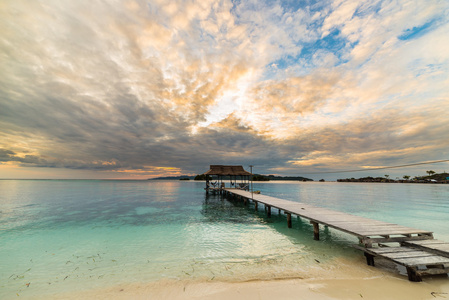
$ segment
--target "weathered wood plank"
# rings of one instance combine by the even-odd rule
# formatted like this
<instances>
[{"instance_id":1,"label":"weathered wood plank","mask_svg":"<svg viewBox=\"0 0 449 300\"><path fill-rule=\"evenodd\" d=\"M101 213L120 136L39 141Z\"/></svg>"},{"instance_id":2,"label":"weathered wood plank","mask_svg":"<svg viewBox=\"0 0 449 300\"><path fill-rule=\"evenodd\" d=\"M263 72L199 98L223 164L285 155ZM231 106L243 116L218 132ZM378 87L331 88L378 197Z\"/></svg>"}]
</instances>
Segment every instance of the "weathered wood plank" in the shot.
<instances>
[{"instance_id":1,"label":"weathered wood plank","mask_svg":"<svg viewBox=\"0 0 449 300\"><path fill-rule=\"evenodd\" d=\"M356 221L355 222L351 220L349 221L342 220L340 221L334 221L335 224L343 225L348 224L346 225L351 225L370 226L370 225L377 226L384 226L397 225L399 224L389 223L378 221L372 220L371 222L367 220L367 221L364 222Z\"/></svg>"},{"instance_id":2,"label":"weathered wood plank","mask_svg":"<svg viewBox=\"0 0 449 300\"><path fill-rule=\"evenodd\" d=\"M420 245L437 244L445 244L449 245L449 243L447 242L435 239L431 240L419 241L417 241L410 242L410 244L416 245Z\"/></svg>"},{"instance_id":3,"label":"weathered wood plank","mask_svg":"<svg viewBox=\"0 0 449 300\"><path fill-rule=\"evenodd\" d=\"M420 270L416 270L416 273L420 275L430 275L445 274L449 273L449 267L446 267L442 268L432 268Z\"/></svg>"},{"instance_id":4,"label":"weathered wood plank","mask_svg":"<svg viewBox=\"0 0 449 300\"><path fill-rule=\"evenodd\" d=\"M421 276L427 275L442 274L449 273L449 264L448 266L449 259L444 257L438 256L428 252L408 247L394 247L372 248L362 248L356 245L354 247L364 251L367 258L367 264L373 266L374 266L374 257L381 257L392 261L406 267L409 280L417 282L422 281Z\"/></svg>"},{"instance_id":5,"label":"weathered wood plank","mask_svg":"<svg viewBox=\"0 0 449 300\"><path fill-rule=\"evenodd\" d=\"M449 257L449 243L445 242L434 240L438 242L434 243L426 243L419 241L409 241L403 242L404 245L418 249L420 249L428 251L441 256Z\"/></svg>"},{"instance_id":6,"label":"weathered wood plank","mask_svg":"<svg viewBox=\"0 0 449 300\"><path fill-rule=\"evenodd\" d=\"M414 249L406 247L385 247L381 248L375 248L363 249L369 252L371 252L375 254L381 254L394 253L407 252L414 251Z\"/></svg>"},{"instance_id":7,"label":"weathered wood plank","mask_svg":"<svg viewBox=\"0 0 449 300\"><path fill-rule=\"evenodd\" d=\"M428 265L435 265L440 264L444 265L449 264L449 258L435 255L433 256L425 257L405 258L400 258L394 259L394 261L400 264L407 266Z\"/></svg>"},{"instance_id":8,"label":"weathered wood plank","mask_svg":"<svg viewBox=\"0 0 449 300\"><path fill-rule=\"evenodd\" d=\"M409 236L395 237L387 237L389 238L382 237L378 238L372 237L361 237L362 243L363 243L367 245L371 245L375 243L383 243L398 242L402 242L406 241L415 240L432 239L433 237L429 235L425 235L421 236L415 236L407 237Z\"/></svg>"},{"instance_id":9,"label":"weathered wood plank","mask_svg":"<svg viewBox=\"0 0 449 300\"><path fill-rule=\"evenodd\" d=\"M426 233L430 232L426 230L422 230L395 225L388 226L364 225L357 226L352 224L336 224L336 225L350 229L352 228L361 232L364 231L380 231L378 232L387 231L407 232L414 233Z\"/></svg>"},{"instance_id":10,"label":"weathered wood plank","mask_svg":"<svg viewBox=\"0 0 449 300\"><path fill-rule=\"evenodd\" d=\"M425 247L428 248L444 251L448 251L449 253L449 244L436 244L432 246L429 245Z\"/></svg>"},{"instance_id":11,"label":"weathered wood plank","mask_svg":"<svg viewBox=\"0 0 449 300\"><path fill-rule=\"evenodd\" d=\"M407 252L389 253L385 253L381 255L392 259L406 258L410 258L427 257L435 256L434 254L423 251L411 251Z\"/></svg>"},{"instance_id":12,"label":"weathered wood plank","mask_svg":"<svg viewBox=\"0 0 449 300\"><path fill-rule=\"evenodd\" d=\"M354 230L357 232L361 235L369 236L378 235L382 236L383 235L398 235L413 234L417 234L432 233L428 231L421 231L401 229L391 228L386 228L384 229L377 229L379 230L374 229L370 230L366 229Z\"/></svg>"}]
</instances>

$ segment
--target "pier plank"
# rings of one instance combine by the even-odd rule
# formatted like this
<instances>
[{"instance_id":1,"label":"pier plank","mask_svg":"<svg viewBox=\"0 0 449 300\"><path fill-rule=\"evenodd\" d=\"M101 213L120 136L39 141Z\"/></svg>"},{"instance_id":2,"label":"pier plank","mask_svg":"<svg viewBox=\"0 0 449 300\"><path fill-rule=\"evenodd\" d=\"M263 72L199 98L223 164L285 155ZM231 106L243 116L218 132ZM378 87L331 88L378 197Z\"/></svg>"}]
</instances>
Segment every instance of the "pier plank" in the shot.
<instances>
[{"instance_id":1,"label":"pier plank","mask_svg":"<svg viewBox=\"0 0 449 300\"><path fill-rule=\"evenodd\" d=\"M381 257L392 261L398 264L405 266L407 270L409 280L418 282L422 280L422 276L427 275L445 274L449 273L449 258L447 257L439 256L429 252L408 247L387 247L383 248L368 248L362 249L365 253L368 265L374 266L374 257ZM357 245L356 248L361 249Z\"/></svg>"},{"instance_id":2,"label":"pier plank","mask_svg":"<svg viewBox=\"0 0 449 300\"><path fill-rule=\"evenodd\" d=\"M449 257L449 243L443 241L437 240L429 240L427 241L407 241L403 242L403 245L414 248L428 251L442 256Z\"/></svg>"},{"instance_id":3,"label":"pier plank","mask_svg":"<svg viewBox=\"0 0 449 300\"><path fill-rule=\"evenodd\" d=\"M398 251L400 252L383 253L383 255L393 259L406 258L429 257L431 256L433 257L434 255L430 253L422 251Z\"/></svg>"},{"instance_id":4,"label":"pier plank","mask_svg":"<svg viewBox=\"0 0 449 300\"><path fill-rule=\"evenodd\" d=\"M435 239L433 240L419 241L415 241L411 244L418 245L422 245L439 244L449 244L448 242L443 241Z\"/></svg>"},{"instance_id":5,"label":"pier plank","mask_svg":"<svg viewBox=\"0 0 449 300\"><path fill-rule=\"evenodd\" d=\"M420 257L400 258L396 258L395 261L401 263L399 264L408 265L435 265L439 264L444 265L449 265L449 259L446 257L438 256L432 255L434 256Z\"/></svg>"},{"instance_id":6,"label":"pier plank","mask_svg":"<svg viewBox=\"0 0 449 300\"><path fill-rule=\"evenodd\" d=\"M367 251L377 254L393 253L404 252L408 252L413 251L409 248L405 247L384 247L380 248L371 248ZM364 248L363 250L365 250Z\"/></svg>"}]
</instances>

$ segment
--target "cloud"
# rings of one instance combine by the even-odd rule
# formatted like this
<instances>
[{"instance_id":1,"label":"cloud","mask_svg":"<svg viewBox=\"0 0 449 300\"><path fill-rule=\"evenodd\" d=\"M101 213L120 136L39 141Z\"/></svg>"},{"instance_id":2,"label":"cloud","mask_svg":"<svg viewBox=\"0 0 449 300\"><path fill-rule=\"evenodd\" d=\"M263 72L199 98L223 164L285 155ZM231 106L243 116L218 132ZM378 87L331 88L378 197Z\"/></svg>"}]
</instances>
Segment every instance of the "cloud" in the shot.
<instances>
[{"instance_id":1,"label":"cloud","mask_svg":"<svg viewBox=\"0 0 449 300\"><path fill-rule=\"evenodd\" d=\"M383 165L445 158L447 154L448 122L444 112L448 108L449 32L447 2L438 0L411 5L406 1L311 1L304 4L285 1L125 1L118 3L99 1L60 2L61 1L4 1L0 7L0 66L0 164L27 167L45 167L120 173L124 175L149 176L160 174L197 173L213 163L255 165L266 171L293 172L299 167L330 169L358 165Z\"/></svg>"}]
</instances>

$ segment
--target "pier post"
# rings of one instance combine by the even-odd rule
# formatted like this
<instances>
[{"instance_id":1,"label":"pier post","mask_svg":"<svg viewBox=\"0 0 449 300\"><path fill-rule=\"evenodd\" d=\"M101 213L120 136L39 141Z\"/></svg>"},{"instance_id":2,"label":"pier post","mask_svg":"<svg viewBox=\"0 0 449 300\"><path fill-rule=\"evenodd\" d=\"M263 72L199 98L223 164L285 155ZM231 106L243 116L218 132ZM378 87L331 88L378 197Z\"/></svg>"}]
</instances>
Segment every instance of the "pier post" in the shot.
<instances>
[{"instance_id":1,"label":"pier post","mask_svg":"<svg viewBox=\"0 0 449 300\"><path fill-rule=\"evenodd\" d=\"M374 261L374 256L366 252L364 254L366 258L367 264L370 266L375 266Z\"/></svg>"},{"instance_id":2,"label":"pier post","mask_svg":"<svg viewBox=\"0 0 449 300\"><path fill-rule=\"evenodd\" d=\"M421 282L422 280L421 276L418 274L417 274L416 270L410 267L406 267L409 281L416 282Z\"/></svg>"},{"instance_id":3,"label":"pier post","mask_svg":"<svg viewBox=\"0 0 449 300\"><path fill-rule=\"evenodd\" d=\"M270 217L271 217L271 206L266 206L267 210L267 216Z\"/></svg>"},{"instance_id":4,"label":"pier post","mask_svg":"<svg viewBox=\"0 0 449 300\"><path fill-rule=\"evenodd\" d=\"M290 213L287 213L287 222L288 228L292 228L292 224L291 215Z\"/></svg>"},{"instance_id":5,"label":"pier post","mask_svg":"<svg viewBox=\"0 0 449 300\"><path fill-rule=\"evenodd\" d=\"M248 200L245 196L243 199L243 200L245 207L247 204Z\"/></svg>"},{"instance_id":6,"label":"pier post","mask_svg":"<svg viewBox=\"0 0 449 300\"><path fill-rule=\"evenodd\" d=\"M319 240L319 224L317 222L311 221L309 222L313 225L314 235L314 240Z\"/></svg>"},{"instance_id":7,"label":"pier post","mask_svg":"<svg viewBox=\"0 0 449 300\"><path fill-rule=\"evenodd\" d=\"M258 202L256 201L254 201L255 209L257 212L258 208Z\"/></svg>"}]
</instances>

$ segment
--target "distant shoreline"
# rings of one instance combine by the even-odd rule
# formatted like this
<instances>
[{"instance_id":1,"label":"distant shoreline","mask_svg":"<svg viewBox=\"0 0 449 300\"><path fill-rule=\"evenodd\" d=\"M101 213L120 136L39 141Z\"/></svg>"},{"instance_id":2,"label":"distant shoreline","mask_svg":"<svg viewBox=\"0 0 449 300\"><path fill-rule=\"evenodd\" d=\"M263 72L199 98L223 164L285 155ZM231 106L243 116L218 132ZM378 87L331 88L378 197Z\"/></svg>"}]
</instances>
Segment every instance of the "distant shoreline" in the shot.
<instances>
[{"instance_id":1,"label":"distant shoreline","mask_svg":"<svg viewBox=\"0 0 449 300\"><path fill-rule=\"evenodd\" d=\"M449 174L445 172L437 174L433 171L427 171L428 176L417 176L410 180L410 176L404 175L402 180L398 178L394 179L390 179L388 174L383 177L365 177L356 179L354 178L338 179L337 182L362 182L385 183L409 183L432 184L445 184L449 183Z\"/></svg>"},{"instance_id":2,"label":"distant shoreline","mask_svg":"<svg viewBox=\"0 0 449 300\"><path fill-rule=\"evenodd\" d=\"M271 181L314 181L313 179L307 178L300 176L282 176L266 175L254 174L253 177L253 181L264 181L262 182ZM147 180L190 180L203 181L206 179L201 177L203 179L197 179L200 175L192 176L186 175L182 175L180 176L158 177L154 178L150 178ZM230 180L232 179L228 176L224 176L222 180ZM241 180L241 178L237 177L237 180ZM232 178L233 181L235 179L233 178Z\"/></svg>"},{"instance_id":3,"label":"distant shoreline","mask_svg":"<svg viewBox=\"0 0 449 300\"><path fill-rule=\"evenodd\" d=\"M405 180L400 180L380 181L366 181L355 179L338 179L337 182L346 182L365 183L404 183L423 184L449 184L449 181L427 181L419 180L421 181Z\"/></svg>"}]
</instances>

